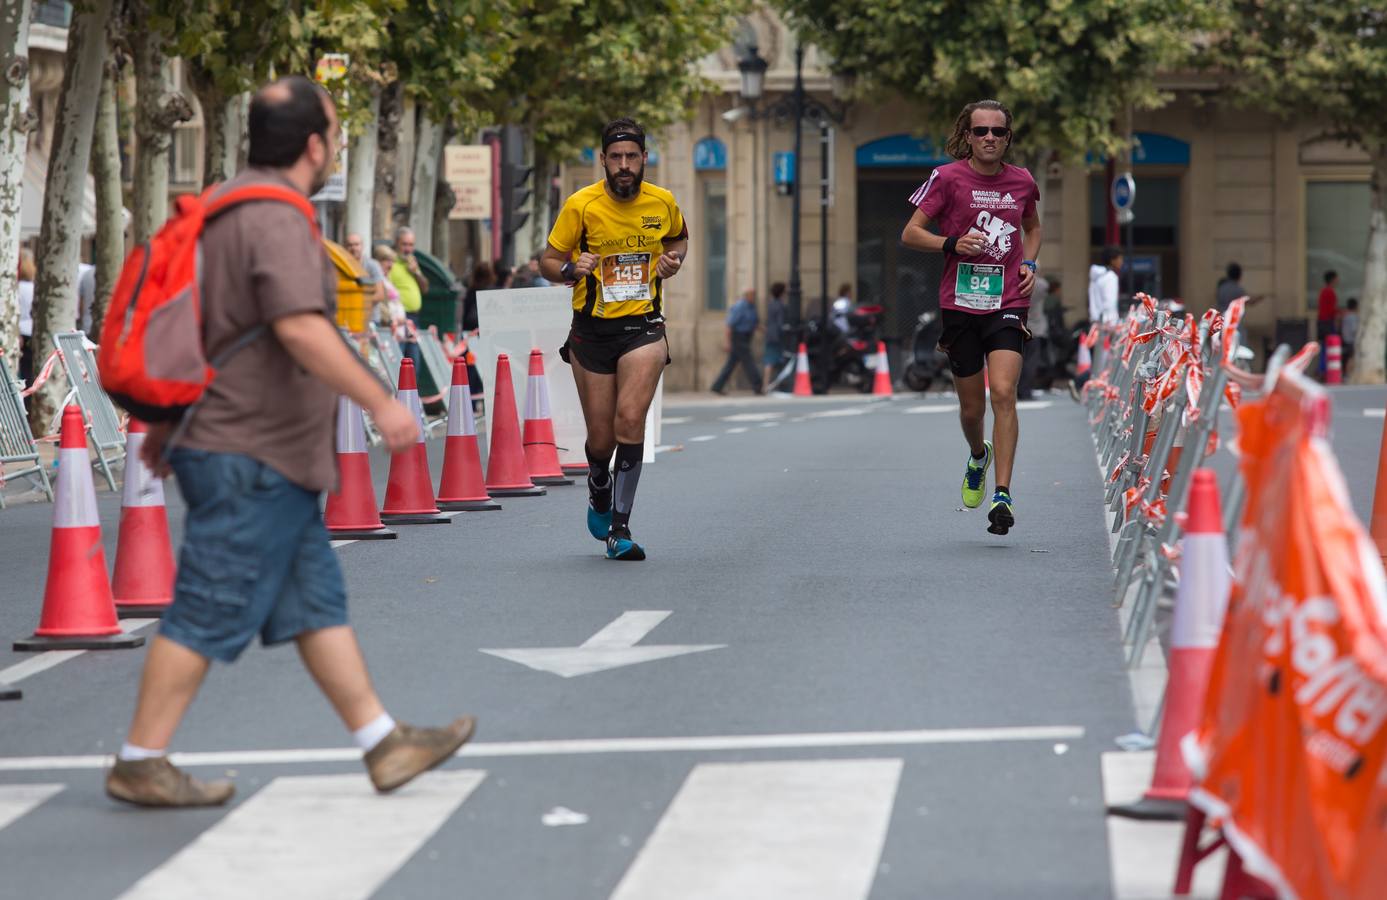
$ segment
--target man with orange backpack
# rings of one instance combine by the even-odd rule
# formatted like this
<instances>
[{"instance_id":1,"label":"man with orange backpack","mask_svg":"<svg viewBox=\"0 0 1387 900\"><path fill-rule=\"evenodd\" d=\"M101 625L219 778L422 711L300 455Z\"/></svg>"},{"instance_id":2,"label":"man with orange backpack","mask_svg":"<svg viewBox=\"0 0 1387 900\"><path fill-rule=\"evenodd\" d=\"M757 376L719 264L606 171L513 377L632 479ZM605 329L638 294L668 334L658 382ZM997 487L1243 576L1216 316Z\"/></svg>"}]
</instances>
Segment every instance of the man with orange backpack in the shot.
<instances>
[{"instance_id":1,"label":"man with orange backpack","mask_svg":"<svg viewBox=\"0 0 1387 900\"><path fill-rule=\"evenodd\" d=\"M367 409L392 452L414 445L418 419L372 376L341 338L333 324L335 281L318 238L312 207L305 200L326 181L341 134L329 95L308 79L292 75L260 89L251 103L248 120L250 168L203 198L179 203L179 213L151 243L134 252L123 272L102 339L113 355L102 359L102 376L131 407L158 414L168 396L147 388L121 366L144 365L146 385L163 373L205 353L215 371L175 432L171 420L153 425L144 445L144 460L162 474L171 464L188 507L174 597L147 655L132 726L105 783L110 797L144 806L203 806L224 804L234 791L230 782L203 783L171 765L166 748L214 659L231 663L258 634L265 645L295 640L305 664L360 746L372 783L385 793L451 757L475 729L471 716L443 728L421 729L395 723L376 695L347 615L343 577L320 515L320 494L335 485L334 418L338 392ZM191 222L200 227L201 275L187 291L202 332L160 334L183 313L167 288L176 251L160 239Z\"/></svg>"}]
</instances>

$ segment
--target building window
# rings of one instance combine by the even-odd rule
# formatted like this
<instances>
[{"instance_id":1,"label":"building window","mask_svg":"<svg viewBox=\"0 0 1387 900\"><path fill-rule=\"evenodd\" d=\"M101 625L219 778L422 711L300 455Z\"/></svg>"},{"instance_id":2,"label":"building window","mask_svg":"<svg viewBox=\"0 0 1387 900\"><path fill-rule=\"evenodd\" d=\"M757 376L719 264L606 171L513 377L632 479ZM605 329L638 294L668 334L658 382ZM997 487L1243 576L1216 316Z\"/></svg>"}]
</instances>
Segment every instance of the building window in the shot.
<instances>
[{"instance_id":1,"label":"building window","mask_svg":"<svg viewBox=\"0 0 1387 900\"><path fill-rule=\"evenodd\" d=\"M727 309L727 194L726 181L721 178L704 178L702 182L702 225L698 243L703 248L705 305L708 310L719 311Z\"/></svg>"},{"instance_id":2,"label":"building window","mask_svg":"<svg viewBox=\"0 0 1387 900\"><path fill-rule=\"evenodd\" d=\"M1348 297L1362 297L1370 214L1370 187L1366 181L1311 181L1306 184L1305 204L1306 212L1306 300L1308 310L1315 310L1319 292L1323 286L1325 271L1333 270L1339 274L1338 294L1341 308Z\"/></svg>"},{"instance_id":3,"label":"building window","mask_svg":"<svg viewBox=\"0 0 1387 900\"><path fill-rule=\"evenodd\" d=\"M184 124L174 127L169 156L170 171L169 175L170 183L176 185L193 184L198 182L200 157L199 139L201 130L200 126Z\"/></svg>"}]
</instances>

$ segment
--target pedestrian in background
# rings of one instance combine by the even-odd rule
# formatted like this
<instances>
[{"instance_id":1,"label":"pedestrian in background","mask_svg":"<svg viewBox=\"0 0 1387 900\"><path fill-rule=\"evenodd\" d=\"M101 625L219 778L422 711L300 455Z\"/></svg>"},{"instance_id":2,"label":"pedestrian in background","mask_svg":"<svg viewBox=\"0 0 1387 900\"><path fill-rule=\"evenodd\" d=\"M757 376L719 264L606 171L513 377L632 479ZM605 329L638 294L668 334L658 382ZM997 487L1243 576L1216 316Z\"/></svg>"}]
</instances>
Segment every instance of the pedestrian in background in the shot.
<instances>
[{"instance_id":1,"label":"pedestrian in background","mask_svg":"<svg viewBox=\"0 0 1387 900\"><path fill-rule=\"evenodd\" d=\"M353 233L346 236L345 246L349 253L360 263L367 273L364 282L372 307L372 313L367 319L375 319L375 310L387 300L384 285L386 280L381 265L374 259L365 255L365 243L361 235Z\"/></svg>"},{"instance_id":2,"label":"pedestrian in background","mask_svg":"<svg viewBox=\"0 0 1387 900\"><path fill-rule=\"evenodd\" d=\"M33 379L33 319L32 314L36 265L33 253L27 248L21 248L18 263L18 297L20 348L19 370L18 377L27 384Z\"/></svg>"},{"instance_id":3,"label":"pedestrian in background","mask_svg":"<svg viewBox=\"0 0 1387 900\"><path fill-rule=\"evenodd\" d=\"M402 341L405 337L406 314L400 299L400 295L393 282L388 277L382 282L385 298L380 318L383 324L389 325L397 341ZM372 252L373 258L384 273L392 270L397 260L397 255L389 245L382 243L374 246Z\"/></svg>"},{"instance_id":4,"label":"pedestrian in background","mask_svg":"<svg viewBox=\"0 0 1387 900\"><path fill-rule=\"evenodd\" d=\"M510 289L513 285L514 273L511 267L506 264L502 260L498 259L493 261L492 266L495 278L493 287L497 289Z\"/></svg>"},{"instance_id":5,"label":"pedestrian in background","mask_svg":"<svg viewBox=\"0 0 1387 900\"><path fill-rule=\"evenodd\" d=\"M1333 270L1325 271L1323 278L1324 284L1317 298L1317 323L1316 338L1321 346L1319 365L1319 374L1323 380L1327 364L1326 340L1329 335L1338 333L1339 315L1337 293L1338 273Z\"/></svg>"},{"instance_id":6,"label":"pedestrian in background","mask_svg":"<svg viewBox=\"0 0 1387 900\"><path fill-rule=\"evenodd\" d=\"M421 270L415 254L416 238L412 230L404 226L396 232L395 248L397 259L389 271L388 277L399 293L401 305L411 325L418 328L423 292L428 291L428 282ZM422 354L412 334L408 334L401 347L404 355L411 359L417 372L422 368Z\"/></svg>"},{"instance_id":7,"label":"pedestrian in background","mask_svg":"<svg viewBox=\"0 0 1387 900\"><path fill-rule=\"evenodd\" d=\"M390 451L398 452L416 444L418 418L369 372L338 334L334 324L336 279L314 230L301 211L281 202L247 202L209 221L202 237L202 337L209 359L263 328L221 366L168 458L188 507L172 602L148 651L131 729L105 781L109 796L140 806L183 807L221 805L235 792L231 782L200 782L168 761L167 747L214 659L231 663L258 634L266 646L294 640L307 668L362 750L371 782L381 792L391 791L451 757L473 732L474 719L464 716L445 728L421 729L397 723L385 710L374 689L347 613L344 579L320 512L321 493L335 485L334 424L339 391L367 409ZM247 122L250 166L222 189L261 184L287 186L308 197L321 189L335 160L340 131L332 101L324 90L303 76L289 76L261 89L251 101ZM144 461L160 472L172 423L151 425L143 447Z\"/></svg>"},{"instance_id":8,"label":"pedestrian in background","mask_svg":"<svg viewBox=\"0 0 1387 900\"><path fill-rule=\"evenodd\" d=\"M759 395L763 392L760 375L754 362L751 346L752 339L760 323L755 304L755 288L748 288L727 312L724 350L729 354L726 362L710 389L715 393L724 395L726 383L739 363L742 367L755 393Z\"/></svg>"},{"instance_id":9,"label":"pedestrian in background","mask_svg":"<svg viewBox=\"0 0 1387 900\"><path fill-rule=\"evenodd\" d=\"M1121 251L1112 246L1106 246L1100 253L1100 263L1091 265L1089 275L1088 309L1090 322L1106 325L1116 324L1119 319L1119 273L1123 266L1123 257Z\"/></svg>"},{"instance_id":10,"label":"pedestrian in background","mask_svg":"<svg viewBox=\"0 0 1387 900\"><path fill-rule=\"evenodd\" d=\"M766 310L766 320L764 336L763 363L765 370L765 385L769 386L781 367L784 355L784 327L786 319L787 309L784 299L786 285L782 282L776 282L771 285Z\"/></svg>"}]
</instances>

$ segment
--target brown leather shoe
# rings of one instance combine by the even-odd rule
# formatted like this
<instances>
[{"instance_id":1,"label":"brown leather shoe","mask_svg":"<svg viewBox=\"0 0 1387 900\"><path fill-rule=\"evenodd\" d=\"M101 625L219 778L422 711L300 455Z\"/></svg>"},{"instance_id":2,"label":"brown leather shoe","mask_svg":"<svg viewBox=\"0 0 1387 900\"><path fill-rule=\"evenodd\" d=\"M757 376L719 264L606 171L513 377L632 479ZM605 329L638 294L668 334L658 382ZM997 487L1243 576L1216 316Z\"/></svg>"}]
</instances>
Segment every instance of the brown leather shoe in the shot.
<instances>
[{"instance_id":1,"label":"brown leather shoe","mask_svg":"<svg viewBox=\"0 0 1387 900\"><path fill-rule=\"evenodd\" d=\"M106 779L106 792L112 798L137 805L151 807L190 807L217 806L226 803L234 793L235 787L230 781L201 782L176 767L165 757L128 761L117 758Z\"/></svg>"},{"instance_id":2,"label":"brown leather shoe","mask_svg":"<svg viewBox=\"0 0 1387 900\"><path fill-rule=\"evenodd\" d=\"M476 723L474 716L463 716L444 728L419 728L400 723L378 744L364 755L364 762L375 789L383 793L395 790L419 775L437 766L448 759L473 735Z\"/></svg>"}]
</instances>

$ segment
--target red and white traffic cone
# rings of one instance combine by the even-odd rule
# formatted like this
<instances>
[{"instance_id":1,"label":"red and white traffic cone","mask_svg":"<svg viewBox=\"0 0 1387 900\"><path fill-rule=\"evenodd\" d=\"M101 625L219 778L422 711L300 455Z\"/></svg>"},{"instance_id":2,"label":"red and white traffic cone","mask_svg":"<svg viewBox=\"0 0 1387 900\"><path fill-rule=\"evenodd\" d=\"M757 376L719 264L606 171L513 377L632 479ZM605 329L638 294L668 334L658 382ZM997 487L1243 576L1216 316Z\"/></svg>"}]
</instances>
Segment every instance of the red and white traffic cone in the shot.
<instances>
[{"instance_id":1,"label":"red and white traffic cone","mask_svg":"<svg viewBox=\"0 0 1387 900\"><path fill-rule=\"evenodd\" d=\"M530 353L523 437L524 451L531 480L537 485L571 485L575 482L563 473L559 463L550 403L541 350L534 348Z\"/></svg>"},{"instance_id":2,"label":"red and white traffic cone","mask_svg":"<svg viewBox=\"0 0 1387 900\"><path fill-rule=\"evenodd\" d=\"M334 539L349 540L397 539L397 533L384 525L377 508L361 407L343 395L339 399L336 426L336 454L338 473L338 489L328 495L324 515L326 528Z\"/></svg>"},{"instance_id":3,"label":"red and white traffic cone","mask_svg":"<svg viewBox=\"0 0 1387 900\"><path fill-rule=\"evenodd\" d=\"M1326 362L1325 383L1331 385L1342 385L1342 338L1336 334L1329 334L1325 340L1325 352Z\"/></svg>"},{"instance_id":4,"label":"red and white traffic cone","mask_svg":"<svg viewBox=\"0 0 1387 900\"><path fill-rule=\"evenodd\" d=\"M48 570L40 624L32 637L14 642L15 651L43 651L59 649L115 649L142 646L145 637L123 633L118 622L110 582L108 577L82 413L77 405L69 405L63 411L59 449L59 478L56 486Z\"/></svg>"},{"instance_id":5,"label":"red and white traffic cone","mask_svg":"<svg viewBox=\"0 0 1387 900\"><path fill-rule=\"evenodd\" d=\"M490 498L486 491L465 358L458 358L453 361L453 370L448 409L448 426L442 475L437 499L440 507L447 510L474 511L491 511L501 509L501 505Z\"/></svg>"},{"instance_id":6,"label":"red and white traffic cone","mask_svg":"<svg viewBox=\"0 0 1387 900\"><path fill-rule=\"evenodd\" d=\"M873 392L874 396L893 396L892 381L890 373L888 356L884 342L879 340L877 346Z\"/></svg>"},{"instance_id":7,"label":"red and white traffic cone","mask_svg":"<svg viewBox=\"0 0 1387 900\"><path fill-rule=\"evenodd\" d=\"M1230 587L1228 552L1214 471L1200 468L1193 473L1184 537L1181 542L1181 575L1172 622L1167 685L1151 786L1142 799L1129 805L1109 807L1110 814L1139 819L1183 820L1186 816L1186 800L1193 781L1180 750L1181 740L1199 725L1207 685L1222 628Z\"/></svg>"},{"instance_id":8,"label":"red and white traffic cone","mask_svg":"<svg viewBox=\"0 0 1387 900\"><path fill-rule=\"evenodd\" d=\"M1078 346L1076 372L1076 378L1089 373L1092 367L1092 355L1089 345L1085 339L1081 337Z\"/></svg>"},{"instance_id":9,"label":"red and white traffic cone","mask_svg":"<svg viewBox=\"0 0 1387 900\"><path fill-rule=\"evenodd\" d=\"M175 570L162 481L141 460L140 453L147 429L144 423L131 417L128 427L123 498L112 586L116 611L119 617L160 616L172 601Z\"/></svg>"},{"instance_id":10,"label":"red and white traffic cone","mask_svg":"<svg viewBox=\"0 0 1387 900\"><path fill-rule=\"evenodd\" d=\"M493 496L539 496L548 493L544 487L536 486L530 478L514 396L509 359L506 354L499 354L497 359L493 399L494 409L490 411L491 423L491 442L486 475L486 490Z\"/></svg>"},{"instance_id":11,"label":"red and white traffic cone","mask_svg":"<svg viewBox=\"0 0 1387 900\"><path fill-rule=\"evenodd\" d=\"M796 396L812 396L812 389L806 343L800 342L797 349L795 373L792 394Z\"/></svg>"},{"instance_id":12,"label":"red and white traffic cone","mask_svg":"<svg viewBox=\"0 0 1387 900\"><path fill-rule=\"evenodd\" d=\"M397 397L415 416L419 426L419 436L413 447L392 455L385 502L381 512L381 521L390 524L451 524L451 518L444 516L435 501L426 448L424 422L413 362L405 357L401 362L398 384Z\"/></svg>"}]
</instances>

